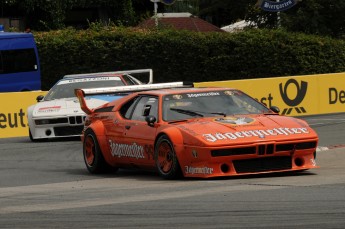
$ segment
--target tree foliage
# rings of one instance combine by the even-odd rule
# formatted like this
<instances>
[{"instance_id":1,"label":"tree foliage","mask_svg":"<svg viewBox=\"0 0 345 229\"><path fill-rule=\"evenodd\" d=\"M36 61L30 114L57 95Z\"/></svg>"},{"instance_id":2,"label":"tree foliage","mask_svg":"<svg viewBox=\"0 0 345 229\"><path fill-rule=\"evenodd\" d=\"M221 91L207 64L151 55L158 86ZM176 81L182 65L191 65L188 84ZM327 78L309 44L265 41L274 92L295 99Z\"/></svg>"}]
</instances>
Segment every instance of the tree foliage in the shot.
<instances>
[{"instance_id":1,"label":"tree foliage","mask_svg":"<svg viewBox=\"0 0 345 229\"><path fill-rule=\"evenodd\" d=\"M159 10L167 12L190 12L210 22L219 27L227 25L243 19L256 23L258 28L277 28L278 26L288 31L336 37L345 37L345 0L298 0L297 5L285 11L279 13L265 12L256 5L259 0L179 0L169 7L160 3ZM118 25L127 26L134 26L141 20L148 18L153 15L153 3L149 0L7 0L2 3L6 12L6 7L11 8L10 13L16 8L16 15L21 14L25 16L25 20L33 30L52 30L64 28L66 25L66 16L69 11L76 8L88 8L101 9L109 16L108 19Z\"/></svg>"},{"instance_id":2,"label":"tree foliage","mask_svg":"<svg viewBox=\"0 0 345 229\"><path fill-rule=\"evenodd\" d=\"M134 0L63 0L8 0L5 4L10 7L15 7L24 17L27 23L32 29L39 30L50 30L61 29L67 26L65 22L67 13L74 8L102 8L107 11L107 15L111 15L109 19L114 22L126 26L130 26L135 24L137 20L136 14L132 3Z\"/></svg>"},{"instance_id":3,"label":"tree foliage","mask_svg":"<svg viewBox=\"0 0 345 229\"><path fill-rule=\"evenodd\" d=\"M247 6L254 0L225 0L227 1L221 0L200 0L200 9L199 16L205 19L212 18L211 22L219 27L225 26L235 22L246 18Z\"/></svg>"},{"instance_id":4,"label":"tree foliage","mask_svg":"<svg viewBox=\"0 0 345 229\"><path fill-rule=\"evenodd\" d=\"M282 26L290 31L295 31L302 32L310 34L327 35L335 37L339 37L344 35L345 29L345 0L303 0L290 10L285 12L282 15Z\"/></svg>"},{"instance_id":5,"label":"tree foliage","mask_svg":"<svg viewBox=\"0 0 345 229\"><path fill-rule=\"evenodd\" d=\"M311 34L336 37L340 37L344 36L345 30L345 0L300 0L296 5L288 10L279 13L265 12L253 4L252 3L247 12L247 20L253 21L257 23L259 28L273 28L279 26L289 31L296 32L301 32Z\"/></svg>"}]
</instances>

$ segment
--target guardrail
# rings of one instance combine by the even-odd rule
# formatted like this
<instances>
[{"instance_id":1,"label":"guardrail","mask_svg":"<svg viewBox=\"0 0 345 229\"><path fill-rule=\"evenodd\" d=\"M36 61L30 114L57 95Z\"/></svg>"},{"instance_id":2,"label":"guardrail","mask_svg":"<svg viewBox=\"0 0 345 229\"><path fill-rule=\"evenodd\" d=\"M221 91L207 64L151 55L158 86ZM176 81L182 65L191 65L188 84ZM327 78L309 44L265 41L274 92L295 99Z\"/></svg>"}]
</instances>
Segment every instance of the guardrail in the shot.
<instances>
[{"instance_id":1,"label":"guardrail","mask_svg":"<svg viewBox=\"0 0 345 229\"><path fill-rule=\"evenodd\" d=\"M333 74L307 75L301 76L282 77L272 78L265 78L246 80L238 80L194 83L196 87L202 87L209 86L237 88L252 96L269 107L272 106L277 106L281 109L281 114L289 116L299 116L345 112L345 73L335 73ZM0 111L0 138L17 137L28 136L27 108L31 105L36 103L36 97L39 95L44 95L48 92L42 91L37 91L33 92L24 92L0 93L1 108Z\"/></svg>"}]
</instances>

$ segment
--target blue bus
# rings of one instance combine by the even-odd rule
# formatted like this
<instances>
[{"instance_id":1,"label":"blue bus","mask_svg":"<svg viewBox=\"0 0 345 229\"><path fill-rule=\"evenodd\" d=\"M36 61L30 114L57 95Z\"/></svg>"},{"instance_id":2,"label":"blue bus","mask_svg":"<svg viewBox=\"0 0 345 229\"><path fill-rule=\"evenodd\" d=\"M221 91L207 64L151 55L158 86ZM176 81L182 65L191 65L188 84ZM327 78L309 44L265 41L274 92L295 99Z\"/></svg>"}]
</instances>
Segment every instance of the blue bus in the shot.
<instances>
[{"instance_id":1,"label":"blue bus","mask_svg":"<svg viewBox=\"0 0 345 229\"><path fill-rule=\"evenodd\" d=\"M0 92L15 92L26 91L41 90L41 74L37 48L32 33L1 32L0 30Z\"/></svg>"}]
</instances>

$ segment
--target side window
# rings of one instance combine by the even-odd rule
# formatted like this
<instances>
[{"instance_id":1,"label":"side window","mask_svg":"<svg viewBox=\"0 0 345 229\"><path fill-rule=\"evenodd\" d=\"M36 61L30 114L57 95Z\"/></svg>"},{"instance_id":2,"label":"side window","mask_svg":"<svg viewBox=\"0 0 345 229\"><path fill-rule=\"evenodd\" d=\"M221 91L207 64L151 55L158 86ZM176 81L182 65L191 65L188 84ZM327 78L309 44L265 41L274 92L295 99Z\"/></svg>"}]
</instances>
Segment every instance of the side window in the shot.
<instances>
[{"instance_id":1,"label":"side window","mask_svg":"<svg viewBox=\"0 0 345 229\"><path fill-rule=\"evenodd\" d=\"M141 97L135 108L133 112L132 119L131 117L132 120L145 121L145 117L149 115L153 115L153 116L157 117L158 113L158 98L150 96L145 96Z\"/></svg>"},{"instance_id":2,"label":"side window","mask_svg":"<svg viewBox=\"0 0 345 229\"><path fill-rule=\"evenodd\" d=\"M2 53L3 69L3 73L13 73L20 72L37 71L38 69L36 58L35 50L33 49L19 49L17 50L4 50L0 53Z\"/></svg>"},{"instance_id":3,"label":"side window","mask_svg":"<svg viewBox=\"0 0 345 229\"><path fill-rule=\"evenodd\" d=\"M124 81L125 81L127 85L134 85L134 82L127 76L129 75L123 75L122 77Z\"/></svg>"},{"instance_id":4,"label":"side window","mask_svg":"<svg viewBox=\"0 0 345 229\"><path fill-rule=\"evenodd\" d=\"M0 74L3 73L4 69L3 71L3 64L2 55L2 51L0 51Z\"/></svg>"},{"instance_id":5,"label":"side window","mask_svg":"<svg viewBox=\"0 0 345 229\"><path fill-rule=\"evenodd\" d=\"M130 119L133 112L134 107L137 102L139 98L140 97L137 97L133 99L125 104L121 107L120 112L121 116L122 116L127 119Z\"/></svg>"}]
</instances>

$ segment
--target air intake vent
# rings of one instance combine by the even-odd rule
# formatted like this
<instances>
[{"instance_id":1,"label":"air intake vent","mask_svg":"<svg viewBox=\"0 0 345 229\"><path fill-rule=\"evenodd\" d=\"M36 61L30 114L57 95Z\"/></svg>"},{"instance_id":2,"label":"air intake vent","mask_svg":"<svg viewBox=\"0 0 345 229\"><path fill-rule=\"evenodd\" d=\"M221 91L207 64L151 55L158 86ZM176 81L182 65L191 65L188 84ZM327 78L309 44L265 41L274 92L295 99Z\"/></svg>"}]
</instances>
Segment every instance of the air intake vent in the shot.
<instances>
[{"instance_id":1,"label":"air intake vent","mask_svg":"<svg viewBox=\"0 0 345 229\"><path fill-rule=\"evenodd\" d=\"M252 154L256 154L256 147L246 147L242 148L234 148L226 149L216 150L212 150L211 153L212 157L228 156L243 155Z\"/></svg>"},{"instance_id":2,"label":"air intake vent","mask_svg":"<svg viewBox=\"0 0 345 229\"><path fill-rule=\"evenodd\" d=\"M316 148L317 144L316 140L311 142L294 143L286 144L280 144L276 145L276 152L287 151L291 151L295 149L297 150L308 149Z\"/></svg>"},{"instance_id":3,"label":"air intake vent","mask_svg":"<svg viewBox=\"0 0 345 229\"><path fill-rule=\"evenodd\" d=\"M272 171L290 169L292 168L292 164L291 157L289 156L281 156L277 157L265 157L253 159L243 160L237 160L233 161L234 166L237 173L248 173L259 172Z\"/></svg>"}]
</instances>

